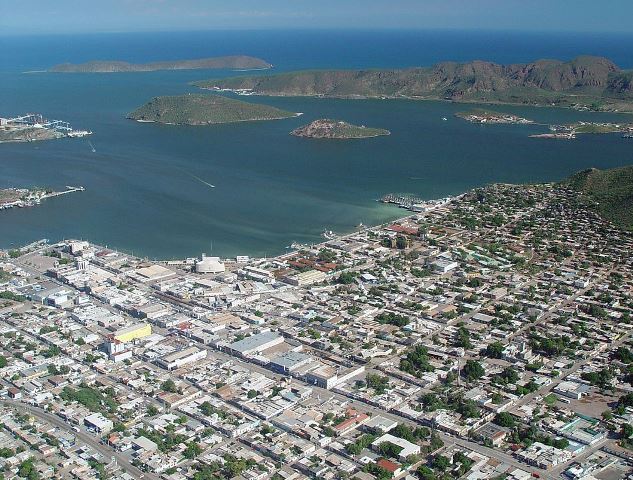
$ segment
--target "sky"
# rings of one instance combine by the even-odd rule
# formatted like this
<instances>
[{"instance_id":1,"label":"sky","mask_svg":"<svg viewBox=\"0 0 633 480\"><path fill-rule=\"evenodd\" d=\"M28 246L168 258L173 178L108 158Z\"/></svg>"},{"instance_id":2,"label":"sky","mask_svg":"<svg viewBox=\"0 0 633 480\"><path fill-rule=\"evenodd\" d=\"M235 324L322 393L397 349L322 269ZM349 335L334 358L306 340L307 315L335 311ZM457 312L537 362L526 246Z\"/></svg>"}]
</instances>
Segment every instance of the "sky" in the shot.
<instances>
[{"instance_id":1,"label":"sky","mask_svg":"<svg viewBox=\"0 0 633 480\"><path fill-rule=\"evenodd\" d=\"M0 0L0 34L24 35L58 33L161 31L175 31L225 29L336 28L379 29L460 29L496 30L633 33L633 0L222 0Z\"/></svg>"}]
</instances>

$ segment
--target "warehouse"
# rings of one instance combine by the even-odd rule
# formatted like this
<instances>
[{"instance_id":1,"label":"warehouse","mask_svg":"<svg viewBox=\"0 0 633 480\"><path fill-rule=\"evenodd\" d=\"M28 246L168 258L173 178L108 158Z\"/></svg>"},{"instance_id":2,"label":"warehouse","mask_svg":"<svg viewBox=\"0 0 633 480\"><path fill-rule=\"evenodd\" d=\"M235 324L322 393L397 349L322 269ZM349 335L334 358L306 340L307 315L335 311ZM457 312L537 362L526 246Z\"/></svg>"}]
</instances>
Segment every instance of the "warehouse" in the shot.
<instances>
[{"instance_id":1,"label":"warehouse","mask_svg":"<svg viewBox=\"0 0 633 480\"><path fill-rule=\"evenodd\" d=\"M293 372L299 368L310 363L314 360L311 356L300 352L289 351L272 359L269 365L273 371L283 374L288 374Z\"/></svg>"},{"instance_id":2,"label":"warehouse","mask_svg":"<svg viewBox=\"0 0 633 480\"><path fill-rule=\"evenodd\" d=\"M231 343L227 348L234 354L242 356L248 356L260 352L284 342L283 337L276 332L267 332L256 334L245 338L236 342Z\"/></svg>"},{"instance_id":3,"label":"warehouse","mask_svg":"<svg viewBox=\"0 0 633 480\"><path fill-rule=\"evenodd\" d=\"M194 362L207 357L207 350L202 350L196 347L190 347L171 354L157 360L158 365L170 371L178 368L186 364Z\"/></svg>"}]
</instances>

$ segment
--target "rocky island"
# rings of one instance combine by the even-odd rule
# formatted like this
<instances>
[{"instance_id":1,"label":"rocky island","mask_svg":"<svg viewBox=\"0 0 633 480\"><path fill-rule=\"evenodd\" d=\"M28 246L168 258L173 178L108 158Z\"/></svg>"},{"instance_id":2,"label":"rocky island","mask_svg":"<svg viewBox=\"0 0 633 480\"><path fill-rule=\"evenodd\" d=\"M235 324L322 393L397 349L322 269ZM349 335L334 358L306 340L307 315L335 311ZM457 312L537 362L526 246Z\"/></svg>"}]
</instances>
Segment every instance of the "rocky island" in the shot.
<instances>
[{"instance_id":1,"label":"rocky island","mask_svg":"<svg viewBox=\"0 0 633 480\"><path fill-rule=\"evenodd\" d=\"M155 97L143 106L128 114L127 118L143 122L154 122L167 124L190 125L204 125L230 123L247 121L270 120L282 119L297 116L297 114L266 105L246 102L218 95L194 94Z\"/></svg>"},{"instance_id":2,"label":"rocky island","mask_svg":"<svg viewBox=\"0 0 633 480\"><path fill-rule=\"evenodd\" d=\"M466 63L444 62L431 67L421 67L402 69L299 71L267 76L246 76L200 81L193 84L202 88L234 91L251 94L289 96L319 96L345 98L397 98L447 100L458 102L514 104L569 107L581 110L616 111L633 111L633 71L625 71L604 57L581 56L570 61L548 60L538 60L530 63L502 65L490 62L476 61Z\"/></svg>"},{"instance_id":3,"label":"rocky island","mask_svg":"<svg viewBox=\"0 0 633 480\"><path fill-rule=\"evenodd\" d=\"M342 121L327 119L319 119L292 131L291 135L300 137L324 139L355 139L368 138L390 134L390 130L375 128L370 128L363 125L358 126Z\"/></svg>"},{"instance_id":4,"label":"rocky island","mask_svg":"<svg viewBox=\"0 0 633 480\"><path fill-rule=\"evenodd\" d=\"M219 69L244 70L253 70L268 69L273 66L265 61L256 57L244 56L224 56L199 59L155 62L138 64L121 61L111 61L99 60L78 64L66 63L56 65L47 70L48 72L65 73L105 73L128 72L145 72L163 70Z\"/></svg>"}]
</instances>

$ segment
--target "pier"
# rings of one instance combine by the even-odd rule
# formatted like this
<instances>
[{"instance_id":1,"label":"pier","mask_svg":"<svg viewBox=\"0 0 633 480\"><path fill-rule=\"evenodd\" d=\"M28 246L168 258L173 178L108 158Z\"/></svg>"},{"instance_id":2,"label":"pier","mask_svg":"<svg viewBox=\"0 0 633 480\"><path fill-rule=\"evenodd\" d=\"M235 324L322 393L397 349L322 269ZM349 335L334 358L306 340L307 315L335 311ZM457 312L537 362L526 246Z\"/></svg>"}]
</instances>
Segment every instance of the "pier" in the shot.
<instances>
[{"instance_id":1,"label":"pier","mask_svg":"<svg viewBox=\"0 0 633 480\"><path fill-rule=\"evenodd\" d=\"M0 190L0 194L4 193L5 199L0 198L0 210L3 210L17 207L18 208L30 207L40 204L42 200L75 192L84 191L86 189L82 186L72 187L74 186L66 186L66 190L60 191L53 191L37 189L36 190L22 189L14 189Z\"/></svg>"},{"instance_id":2,"label":"pier","mask_svg":"<svg viewBox=\"0 0 633 480\"><path fill-rule=\"evenodd\" d=\"M425 202L425 200L419 197L413 195L399 194L389 193L380 198L379 202L385 203L394 204L402 208L412 209L413 205L420 204Z\"/></svg>"}]
</instances>

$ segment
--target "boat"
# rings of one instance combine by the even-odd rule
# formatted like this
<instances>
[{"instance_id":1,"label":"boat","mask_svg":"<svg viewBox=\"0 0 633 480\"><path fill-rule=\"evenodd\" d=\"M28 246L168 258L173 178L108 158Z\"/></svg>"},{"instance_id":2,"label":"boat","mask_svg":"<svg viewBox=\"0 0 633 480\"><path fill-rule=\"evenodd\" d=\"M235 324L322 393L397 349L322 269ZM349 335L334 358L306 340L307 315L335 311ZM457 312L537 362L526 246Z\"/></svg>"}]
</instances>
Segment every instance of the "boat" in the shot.
<instances>
[{"instance_id":1,"label":"boat","mask_svg":"<svg viewBox=\"0 0 633 480\"><path fill-rule=\"evenodd\" d=\"M92 134L92 132L87 130L70 130L67 134L68 137L75 138L86 136Z\"/></svg>"},{"instance_id":2,"label":"boat","mask_svg":"<svg viewBox=\"0 0 633 480\"><path fill-rule=\"evenodd\" d=\"M629 139L633 139L633 134L626 134L622 135L622 138Z\"/></svg>"},{"instance_id":3,"label":"boat","mask_svg":"<svg viewBox=\"0 0 633 480\"><path fill-rule=\"evenodd\" d=\"M443 122L444 121L447 121L447 117L442 117Z\"/></svg>"}]
</instances>

